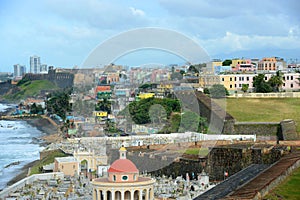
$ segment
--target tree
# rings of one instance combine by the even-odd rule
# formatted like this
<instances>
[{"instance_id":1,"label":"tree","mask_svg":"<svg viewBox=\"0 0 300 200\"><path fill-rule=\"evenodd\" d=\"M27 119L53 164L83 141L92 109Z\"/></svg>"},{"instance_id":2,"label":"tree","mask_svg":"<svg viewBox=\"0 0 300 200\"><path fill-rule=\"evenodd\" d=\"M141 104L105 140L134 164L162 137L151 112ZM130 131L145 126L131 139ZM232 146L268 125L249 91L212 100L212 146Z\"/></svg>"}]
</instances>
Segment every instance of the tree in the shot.
<instances>
[{"instance_id":1,"label":"tree","mask_svg":"<svg viewBox=\"0 0 300 200\"><path fill-rule=\"evenodd\" d=\"M209 89L210 97L215 98L220 98L228 96L229 94L228 90L222 85L220 84L216 84L214 85L210 88Z\"/></svg>"},{"instance_id":2,"label":"tree","mask_svg":"<svg viewBox=\"0 0 300 200\"><path fill-rule=\"evenodd\" d=\"M277 70L276 75L272 75L268 82L273 89L274 92L279 92L279 88L283 85L283 81L282 74L279 70L278 72Z\"/></svg>"},{"instance_id":3,"label":"tree","mask_svg":"<svg viewBox=\"0 0 300 200\"><path fill-rule=\"evenodd\" d=\"M159 104L156 104L152 105L149 109L149 115L152 123L157 124L165 124L167 119L167 115L165 110L163 106Z\"/></svg>"},{"instance_id":4,"label":"tree","mask_svg":"<svg viewBox=\"0 0 300 200\"><path fill-rule=\"evenodd\" d=\"M232 64L232 60L228 59L226 59L226 60L222 62L222 66L230 66Z\"/></svg>"},{"instance_id":5,"label":"tree","mask_svg":"<svg viewBox=\"0 0 300 200\"><path fill-rule=\"evenodd\" d=\"M241 89L245 94L249 88L249 84L242 84L242 89Z\"/></svg>"},{"instance_id":6,"label":"tree","mask_svg":"<svg viewBox=\"0 0 300 200\"><path fill-rule=\"evenodd\" d=\"M111 102L109 101L105 98L103 100L98 102L95 106L95 111L104 111L108 112L109 115L111 112Z\"/></svg>"},{"instance_id":7,"label":"tree","mask_svg":"<svg viewBox=\"0 0 300 200\"><path fill-rule=\"evenodd\" d=\"M64 121L66 118L66 112L70 112L72 109L72 107L70 103L69 102L70 98L71 90L64 90L60 91L57 91L48 95L47 98L48 98L46 102L46 108L49 113L56 114L62 118Z\"/></svg>"},{"instance_id":8,"label":"tree","mask_svg":"<svg viewBox=\"0 0 300 200\"><path fill-rule=\"evenodd\" d=\"M192 65L190 67L189 65L188 71L191 72L195 73L199 73L199 70L195 67L197 66Z\"/></svg>"},{"instance_id":9,"label":"tree","mask_svg":"<svg viewBox=\"0 0 300 200\"><path fill-rule=\"evenodd\" d=\"M190 131L197 132L200 120L200 116L197 114L191 111L185 111L183 115L182 113L180 126L179 128L179 132L183 132Z\"/></svg>"},{"instance_id":10,"label":"tree","mask_svg":"<svg viewBox=\"0 0 300 200\"><path fill-rule=\"evenodd\" d=\"M272 92L273 90L269 83L268 84L265 80L265 75L263 74L258 74L258 75L254 77L253 84L254 89L255 87L255 92L259 92L264 93Z\"/></svg>"}]
</instances>

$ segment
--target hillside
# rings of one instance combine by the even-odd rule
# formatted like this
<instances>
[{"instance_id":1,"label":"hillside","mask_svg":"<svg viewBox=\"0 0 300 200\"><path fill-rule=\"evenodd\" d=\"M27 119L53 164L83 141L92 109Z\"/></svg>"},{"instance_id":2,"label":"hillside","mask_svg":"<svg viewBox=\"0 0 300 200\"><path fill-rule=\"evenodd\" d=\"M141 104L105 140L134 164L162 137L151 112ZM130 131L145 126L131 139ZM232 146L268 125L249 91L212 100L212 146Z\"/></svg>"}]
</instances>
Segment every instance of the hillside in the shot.
<instances>
[{"instance_id":1,"label":"hillside","mask_svg":"<svg viewBox=\"0 0 300 200\"><path fill-rule=\"evenodd\" d=\"M14 101L27 98L28 97L34 97L40 94L41 90L52 90L59 89L56 85L51 82L47 80L37 80L33 81L27 81L21 82L15 90L8 92L8 94L4 95L3 98L12 101Z\"/></svg>"}]
</instances>

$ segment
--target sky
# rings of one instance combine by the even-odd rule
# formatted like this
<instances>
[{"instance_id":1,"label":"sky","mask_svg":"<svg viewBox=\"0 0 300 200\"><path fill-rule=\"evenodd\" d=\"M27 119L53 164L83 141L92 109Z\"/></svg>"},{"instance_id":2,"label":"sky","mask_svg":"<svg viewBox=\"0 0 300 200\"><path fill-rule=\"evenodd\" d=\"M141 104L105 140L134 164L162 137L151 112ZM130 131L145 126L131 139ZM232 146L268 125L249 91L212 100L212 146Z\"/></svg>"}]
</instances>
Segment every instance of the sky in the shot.
<instances>
[{"instance_id":1,"label":"sky","mask_svg":"<svg viewBox=\"0 0 300 200\"><path fill-rule=\"evenodd\" d=\"M45 0L0 0L0 72L13 71L13 64L24 64L29 70L29 57L33 55L41 56L41 62L50 65L69 68L81 65L92 51L100 44L112 37L126 31L139 28L154 27L173 30L190 38L202 47L207 52L211 59L219 58L221 59L243 57L248 58L259 58L271 56L284 57L288 62L296 60L300 61L300 5L297 0L249 0L150 0ZM127 54L115 61L118 64L133 66L140 65L147 63L180 64L186 62L180 58L168 52L147 49Z\"/></svg>"}]
</instances>

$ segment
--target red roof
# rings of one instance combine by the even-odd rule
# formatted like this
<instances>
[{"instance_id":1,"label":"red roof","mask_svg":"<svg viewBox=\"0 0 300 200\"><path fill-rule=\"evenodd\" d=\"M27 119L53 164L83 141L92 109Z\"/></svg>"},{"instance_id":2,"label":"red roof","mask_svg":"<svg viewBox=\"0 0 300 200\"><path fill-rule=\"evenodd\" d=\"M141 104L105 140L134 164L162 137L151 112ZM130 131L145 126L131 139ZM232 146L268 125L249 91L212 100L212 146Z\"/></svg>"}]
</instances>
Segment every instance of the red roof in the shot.
<instances>
[{"instance_id":1,"label":"red roof","mask_svg":"<svg viewBox=\"0 0 300 200\"><path fill-rule=\"evenodd\" d=\"M137 168L133 162L127 159L119 159L115 161L114 161L108 170L108 172L124 172L133 173L137 173L139 172Z\"/></svg>"}]
</instances>

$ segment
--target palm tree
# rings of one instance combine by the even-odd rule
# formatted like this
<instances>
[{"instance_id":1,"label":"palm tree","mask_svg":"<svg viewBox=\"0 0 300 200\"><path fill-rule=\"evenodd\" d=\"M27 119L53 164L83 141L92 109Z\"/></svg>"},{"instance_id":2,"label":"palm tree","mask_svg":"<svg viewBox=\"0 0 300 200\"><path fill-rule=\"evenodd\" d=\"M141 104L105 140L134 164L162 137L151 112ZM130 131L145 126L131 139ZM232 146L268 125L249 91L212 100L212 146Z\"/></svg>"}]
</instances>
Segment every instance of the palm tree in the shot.
<instances>
[{"instance_id":1,"label":"palm tree","mask_svg":"<svg viewBox=\"0 0 300 200\"><path fill-rule=\"evenodd\" d=\"M279 92L279 88L283 85L283 78L282 73L283 72L277 71L275 76L272 76L269 80L268 82L271 86L272 87L274 92Z\"/></svg>"}]
</instances>

